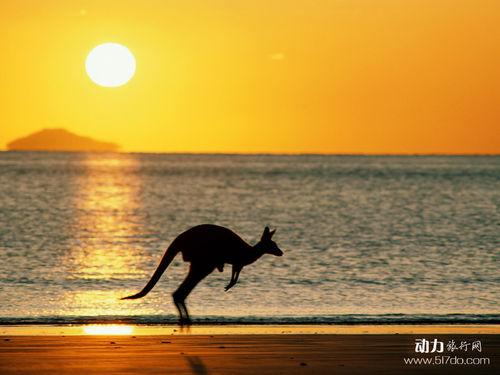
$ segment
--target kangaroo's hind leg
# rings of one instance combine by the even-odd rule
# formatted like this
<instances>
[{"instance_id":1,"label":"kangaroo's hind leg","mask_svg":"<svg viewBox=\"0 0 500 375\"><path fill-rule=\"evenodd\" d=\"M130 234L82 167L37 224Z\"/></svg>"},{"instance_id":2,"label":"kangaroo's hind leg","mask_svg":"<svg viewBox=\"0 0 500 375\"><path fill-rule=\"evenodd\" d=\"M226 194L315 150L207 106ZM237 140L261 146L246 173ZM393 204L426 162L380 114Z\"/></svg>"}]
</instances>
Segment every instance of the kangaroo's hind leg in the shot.
<instances>
[{"instance_id":1,"label":"kangaroo's hind leg","mask_svg":"<svg viewBox=\"0 0 500 375\"><path fill-rule=\"evenodd\" d=\"M179 312L180 318L180 324L182 325L187 324L188 326L191 322L189 314L187 308L185 304L185 300L197 284L204 278L213 271L215 267L209 267L205 265L195 264L191 263L190 269L188 274L176 291L172 294L174 303Z\"/></svg>"}]
</instances>

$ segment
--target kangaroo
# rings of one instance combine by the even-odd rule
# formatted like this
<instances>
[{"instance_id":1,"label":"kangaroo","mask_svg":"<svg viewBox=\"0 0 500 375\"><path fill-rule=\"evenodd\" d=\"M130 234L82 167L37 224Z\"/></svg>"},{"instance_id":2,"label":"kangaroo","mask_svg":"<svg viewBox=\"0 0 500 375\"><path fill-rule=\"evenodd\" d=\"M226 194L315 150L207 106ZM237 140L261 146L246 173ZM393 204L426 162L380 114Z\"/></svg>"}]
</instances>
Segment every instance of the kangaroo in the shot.
<instances>
[{"instance_id":1,"label":"kangaroo","mask_svg":"<svg viewBox=\"0 0 500 375\"><path fill-rule=\"evenodd\" d=\"M272 238L276 230L271 231L266 226L259 242L253 246L250 245L230 229L220 226L209 224L203 224L191 228L177 236L169 246L150 280L140 292L121 299L137 299L146 296L153 288L176 255L181 251L184 262L190 262L189 272L184 280L172 295L174 303L179 313L181 325L190 325L191 321L186 305L185 300L198 283L216 269L222 272L226 263L232 265L232 273L230 281L225 288L226 293L237 283L242 268L254 262L265 254L271 254L277 256L283 256L282 252Z\"/></svg>"}]
</instances>

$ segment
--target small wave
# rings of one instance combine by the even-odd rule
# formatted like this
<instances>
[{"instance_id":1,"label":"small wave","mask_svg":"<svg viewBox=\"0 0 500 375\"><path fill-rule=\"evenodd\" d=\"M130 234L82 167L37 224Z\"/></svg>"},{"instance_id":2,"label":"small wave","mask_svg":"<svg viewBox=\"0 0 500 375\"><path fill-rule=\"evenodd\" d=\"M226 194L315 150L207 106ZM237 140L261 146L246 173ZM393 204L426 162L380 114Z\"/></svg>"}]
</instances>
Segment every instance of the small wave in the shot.
<instances>
[{"instance_id":1,"label":"small wave","mask_svg":"<svg viewBox=\"0 0 500 375\"><path fill-rule=\"evenodd\" d=\"M398 325L407 324L500 324L500 315L494 314L455 314L433 315L389 314L372 315L366 314L350 314L346 315L308 316L280 316L276 317L260 316L227 317L217 316L201 316L193 317L194 324L205 325L273 325L288 324L301 325L319 324L332 325L383 325L394 324ZM123 324L146 325L165 325L177 323L177 316L171 315L147 315L125 316L50 316L28 317L0 317L0 325L74 325L97 324Z\"/></svg>"}]
</instances>

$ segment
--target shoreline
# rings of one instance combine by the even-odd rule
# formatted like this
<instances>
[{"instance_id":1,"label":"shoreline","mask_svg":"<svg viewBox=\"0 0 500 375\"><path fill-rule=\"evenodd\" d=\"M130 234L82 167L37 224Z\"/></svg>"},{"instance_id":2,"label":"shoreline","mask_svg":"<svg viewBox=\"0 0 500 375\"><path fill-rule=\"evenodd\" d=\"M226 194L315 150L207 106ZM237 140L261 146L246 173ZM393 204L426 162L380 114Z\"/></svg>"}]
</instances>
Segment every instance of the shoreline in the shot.
<instances>
[{"instance_id":1,"label":"shoreline","mask_svg":"<svg viewBox=\"0 0 500 375\"><path fill-rule=\"evenodd\" d=\"M6 325L0 326L0 336L89 336L96 335L151 336L174 335L268 335L272 334L285 335L386 335L401 334L405 335L412 334L467 334L500 335L500 324L359 324L353 325L337 324L255 324L193 325L189 327L180 327L174 324L168 325L96 324L59 325L55 324L46 325Z\"/></svg>"},{"instance_id":2,"label":"shoreline","mask_svg":"<svg viewBox=\"0 0 500 375\"><path fill-rule=\"evenodd\" d=\"M384 313L386 314L340 314L307 316L303 315L291 316L219 316L215 315L195 316L192 323L196 326L237 326L252 325L259 326L290 325L299 326L322 325L344 325L348 326L363 325L373 326L378 325L495 325L500 324L500 314L494 313L464 313L428 314ZM0 326L23 325L78 325L101 324L117 324L163 326L177 325L179 316L172 314L164 315L104 315L30 316L0 316Z\"/></svg>"}]
</instances>

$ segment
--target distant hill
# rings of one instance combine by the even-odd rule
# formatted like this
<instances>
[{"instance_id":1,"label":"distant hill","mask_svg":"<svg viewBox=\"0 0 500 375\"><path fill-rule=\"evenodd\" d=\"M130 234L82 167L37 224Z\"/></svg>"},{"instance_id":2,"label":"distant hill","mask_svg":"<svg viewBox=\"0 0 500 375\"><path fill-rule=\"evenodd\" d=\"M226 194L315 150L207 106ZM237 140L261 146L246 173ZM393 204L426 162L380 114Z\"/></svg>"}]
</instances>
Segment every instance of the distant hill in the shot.
<instances>
[{"instance_id":1,"label":"distant hill","mask_svg":"<svg viewBox=\"0 0 500 375\"><path fill-rule=\"evenodd\" d=\"M64 129L44 129L40 131L22 138L19 138L7 144L7 149L10 150L43 151L116 151L121 147L114 143L98 141L88 137L85 137L74 134Z\"/></svg>"}]
</instances>

